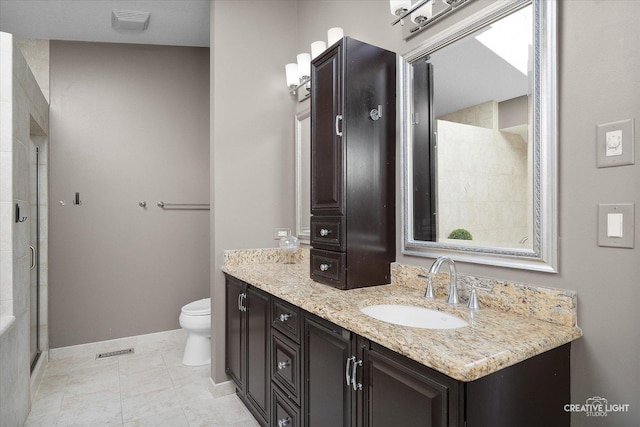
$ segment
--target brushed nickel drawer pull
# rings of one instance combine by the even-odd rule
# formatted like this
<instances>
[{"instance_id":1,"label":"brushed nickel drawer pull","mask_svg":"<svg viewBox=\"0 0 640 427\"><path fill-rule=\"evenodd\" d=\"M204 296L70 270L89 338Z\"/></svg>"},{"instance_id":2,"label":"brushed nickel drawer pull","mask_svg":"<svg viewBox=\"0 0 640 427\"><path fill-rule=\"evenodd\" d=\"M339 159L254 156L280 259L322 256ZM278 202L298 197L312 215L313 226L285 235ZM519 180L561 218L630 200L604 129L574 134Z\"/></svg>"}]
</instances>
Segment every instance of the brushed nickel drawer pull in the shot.
<instances>
[{"instance_id":1,"label":"brushed nickel drawer pull","mask_svg":"<svg viewBox=\"0 0 640 427\"><path fill-rule=\"evenodd\" d=\"M282 361L278 362L277 367L278 370L282 370L290 366L291 365L291 361L289 360L284 360L286 361Z\"/></svg>"},{"instance_id":2,"label":"brushed nickel drawer pull","mask_svg":"<svg viewBox=\"0 0 640 427\"><path fill-rule=\"evenodd\" d=\"M351 379L350 370L349 368L351 363L356 361L355 360L355 356L351 356L346 359L345 366L345 377L346 385L349 386L351 385Z\"/></svg>"},{"instance_id":3,"label":"brushed nickel drawer pull","mask_svg":"<svg viewBox=\"0 0 640 427\"><path fill-rule=\"evenodd\" d=\"M331 230L323 228L323 229L320 230L320 235L323 237L328 236L331 232Z\"/></svg>"},{"instance_id":4,"label":"brushed nickel drawer pull","mask_svg":"<svg viewBox=\"0 0 640 427\"><path fill-rule=\"evenodd\" d=\"M278 427L284 427L288 426L291 422L291 418L287 417L288 418L283 418L278 420Z\"/></svg>"},{"instance_id":5,"label":"brushed nickel drawer pull","mask_svg":"<svg viewBox=\"0 0 640 427\"><path fill-rule=\"evenodd\" d=\"M293 314L289 313L286 314L282 313L284 314L280 314L279 319L281 322L285 322L294 317Z\"/></svg>"},{"instance_id":6,"label":"brushed nickel drawer pull","mask_svg":"<svg viewBox=\"0 0 640 427\"><path fill-rule=\"evenodd\" d=\"M362 390L362 384L357 382L357 374L356 370L358 366L362 366L363 364L362 360L360 360L356 362L354 356L354 361L352 366L351 381L352 387L354 391Z\"/></svg>"},{"instance_id":7,"label":"brushed nickel drawer pull","mask_svg":"<svg viewBox=\"0 0 640 427\"><path fill-rule=\"evenodd\" d=\"M331 266L331 264L330 264L325 263L320 265L320 269L323 273L324 272L328 271Z\"/></svg>"}]
</instances>

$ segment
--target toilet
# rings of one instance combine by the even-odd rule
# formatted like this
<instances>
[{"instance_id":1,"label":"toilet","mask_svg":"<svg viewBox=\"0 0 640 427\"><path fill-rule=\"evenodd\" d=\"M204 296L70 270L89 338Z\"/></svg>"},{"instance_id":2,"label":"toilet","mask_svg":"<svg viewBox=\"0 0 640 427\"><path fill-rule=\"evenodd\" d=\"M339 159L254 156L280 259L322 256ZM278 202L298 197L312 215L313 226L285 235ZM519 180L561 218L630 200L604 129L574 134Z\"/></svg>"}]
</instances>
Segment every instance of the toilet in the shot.
<instances>
[{"instance_id":1,"label":"toilet","mask_svg":"<svg viewBox=\"0 0 640 427\"><path fill-rule=\"evenodd\" d=\"M211 357L211 345L210 341L211 331L211 298L207 298L192 302L183 306L181 312L179 319L180 326L188 332L182 363L187 366L198 366L210 363Z\"/></svg>"}]
</instances>

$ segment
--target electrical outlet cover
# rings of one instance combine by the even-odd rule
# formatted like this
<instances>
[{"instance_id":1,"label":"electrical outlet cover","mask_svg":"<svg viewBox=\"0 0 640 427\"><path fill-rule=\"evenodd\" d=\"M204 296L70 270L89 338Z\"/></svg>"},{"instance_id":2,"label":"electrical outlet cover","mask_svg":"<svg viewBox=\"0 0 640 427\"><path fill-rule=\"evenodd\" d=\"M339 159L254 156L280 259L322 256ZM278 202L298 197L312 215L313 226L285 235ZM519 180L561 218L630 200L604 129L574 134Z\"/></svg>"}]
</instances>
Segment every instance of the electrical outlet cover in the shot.
<instances>
[{"instance_id":1,"label":"electrical outlet cover","mask_svg":"<svg viewBox=\"0 0 640 427\"><path fill-rule=\"evenodd\" d=\"M275 228L274 231L274 240L279 240L284 237L287 237L291 235L291 229L289 228Z\"/></svg>"}]
</instances>

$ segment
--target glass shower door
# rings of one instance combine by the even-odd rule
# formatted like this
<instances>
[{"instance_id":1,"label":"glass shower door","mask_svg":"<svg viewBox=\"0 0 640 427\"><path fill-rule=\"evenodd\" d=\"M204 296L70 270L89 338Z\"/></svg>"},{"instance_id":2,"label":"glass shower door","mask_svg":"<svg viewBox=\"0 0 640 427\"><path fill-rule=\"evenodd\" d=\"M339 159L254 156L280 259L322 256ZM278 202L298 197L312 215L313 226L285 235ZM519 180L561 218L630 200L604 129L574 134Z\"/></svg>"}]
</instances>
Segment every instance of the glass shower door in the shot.
<instances>
[{"instance_id":1,"label":"glass shower door","mask_svg":"<svg viewBox=\"0 0 640 427\"><path fill-rule=\"evenodd\" d=\"M32 140L30 146L30 170L29 183L30 187L29 196L29 212L30 246L31 255L30 276L30 354L31 370L33 370L36 364L41 351L40 346L40 333L39 329L40 317L40 271L39 267L40 217L40 193L39 188L40 184L39 169L39 149L37 144Z\"/></svg>"}]
</instances>

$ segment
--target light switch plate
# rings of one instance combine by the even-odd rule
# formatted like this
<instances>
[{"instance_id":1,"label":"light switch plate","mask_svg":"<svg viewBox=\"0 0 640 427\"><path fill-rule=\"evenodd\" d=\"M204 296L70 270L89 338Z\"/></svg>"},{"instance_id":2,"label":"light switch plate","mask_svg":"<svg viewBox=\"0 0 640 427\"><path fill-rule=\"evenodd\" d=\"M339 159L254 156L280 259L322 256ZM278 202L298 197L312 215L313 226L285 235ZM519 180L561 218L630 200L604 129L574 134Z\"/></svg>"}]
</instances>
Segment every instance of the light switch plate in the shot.
<instances>
[{"instance_id":1,"label":"light switch plate","mask_svg":"<svg viewBox=\"0 0 640 427\"><path fill-rule=\"evenodd\" d=\"M635 232L635 208L634 204L626 203L628 204L598 204L598 245L605 247L630 248L634 248ZM618 230L608 230L612 226L617 226L617 221L611 221L620 219L619 214L622 214L622 237L610 237L609 234L620 234Z\"/></svg>"},{"instance_id":2,"label":"light switch plate","mask_svg":"<svg viewBox=\"0 0 640 427\"><path fill-rule=\"evenodd\" d=\"M633 119L623 120L605 124L597 125L597 167L600 168L634 164L634 148L635 144L634 127Z\"/></svg>"}]
</instances>

